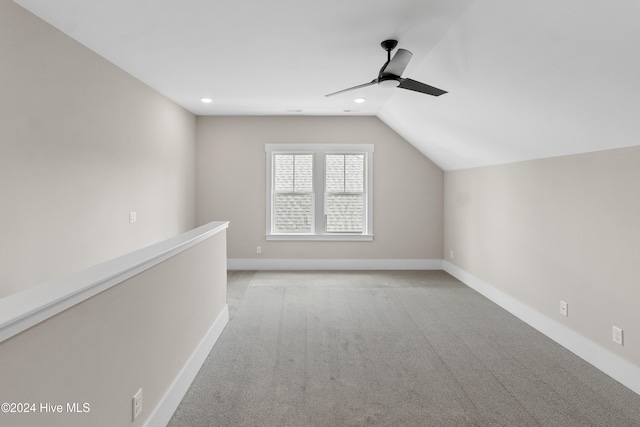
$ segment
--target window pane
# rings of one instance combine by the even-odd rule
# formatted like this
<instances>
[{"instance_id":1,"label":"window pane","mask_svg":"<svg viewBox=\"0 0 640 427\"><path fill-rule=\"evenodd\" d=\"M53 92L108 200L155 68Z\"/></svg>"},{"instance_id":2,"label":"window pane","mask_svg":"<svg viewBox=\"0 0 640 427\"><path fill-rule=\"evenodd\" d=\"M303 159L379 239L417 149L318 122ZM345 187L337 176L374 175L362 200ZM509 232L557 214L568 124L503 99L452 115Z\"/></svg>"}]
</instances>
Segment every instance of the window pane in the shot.
<instances>
[{"instance_id":1,"label":"window pane","mask_svg":"<svg viewBox=\"0 0 640 427\"><path fill-rule=\"evenodd\" d=\"M295 181L294 192L313 192L313 155L309 154L299 155L295 155L294 162L294 173Z\"/></svg>"},{"instance_id":2,"label":"window pane","mask_svg":"<svg viewBox=\"0 0 640 427\"><path fill-rule=\"evenodd\" d=\"M293 192L293 155L279 154L274 155L274 177L275 183L274 188L275 192Z\"/></svg>"},{"instance_id":3,"label":"window pane","mask_svg":"<svg viewBox=\"0 0 640 427\"><path fill-rule=\"evenodd\" d=\"M354 154L344 155L330 154L325 157L326 166L325 187L327 193L359 193L364 192L364 164L365 156L362 154Z\"/></svg>"},{"instance_id":4,"label":"window pane","mask_svg":"<svg viewBox=\"0 0 640 427\"><path fill-rule=\"evenodd\" d=\"M328 195L326 201L326 213L327 217L326 232L355 232L359 233L363 232L364 196L360 194L356 195L346 195Z\"/></svg>"},{"instance_id":5,"label":"window pane","mask_svg":"<svg viewBox=\"0 0 640 427\"><path fill-rule=\"evenodd\" d=\"M326 192L344 192L344 174L345 168L344 159L345 155L326 155L325 160L325 184Z\"/></svg>"},{"instance_id":6,"label":"window pane","mask_svg":"<svg viewBox=\"0 0 640 427\"><path fill-rule=\"evenodd\" d=\"M345 169L346 173L345 180L345 192L351 193L364 192L364 155L345 155Z\"/></svg>"},{"instance_id":7,"label":"window pane","mask_svg":"<svg viewBox=\"0 0 640 427\"><path fill-rule=\"evenodd\" d=\"M313 202L312 204L313 194L275 194L275 201L274 212L275 222L274 226L276 231L283 232L312 232L312 216Z\"/></svg>"},{"instance_id":8,"label":"window pane","mask_svg":"<svg viewBox=\"0 0 640 427\"><path fill-rule=\"evenodd\" d=\"M313 154L276 154L274 157L274 166L275 192L313 192Z\"/></svg>"}]
</instances>

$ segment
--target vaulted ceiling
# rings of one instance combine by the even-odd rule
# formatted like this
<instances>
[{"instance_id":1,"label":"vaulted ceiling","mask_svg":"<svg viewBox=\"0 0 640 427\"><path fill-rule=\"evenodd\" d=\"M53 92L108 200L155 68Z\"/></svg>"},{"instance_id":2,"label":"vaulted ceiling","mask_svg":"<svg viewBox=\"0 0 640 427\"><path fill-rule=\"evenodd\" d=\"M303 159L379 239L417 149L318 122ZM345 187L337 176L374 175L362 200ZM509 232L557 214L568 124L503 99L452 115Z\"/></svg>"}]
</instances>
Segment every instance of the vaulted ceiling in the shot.
<instances>
[{"instance_id":1,"label":"vaulted ceiling","mask_svg":"<svg viewBox=\"0 0 640 427\"><path fill-rule=\"evenodd\" d=\"M196 115L376 115L444 170L450 170L640 145L640 3L636 0L393 0L240 0L13 0ZM414 53L403 75L449 91L443 96L433 97L416 92L372 86L328 98L323 95L373 80L387 57L379 42L392 37L400 41L398 46ZM367 98L364 104L353 103L356 97ZM214 100L209 104L201 103L202 96Z\"/></svg>"}]
</instances>

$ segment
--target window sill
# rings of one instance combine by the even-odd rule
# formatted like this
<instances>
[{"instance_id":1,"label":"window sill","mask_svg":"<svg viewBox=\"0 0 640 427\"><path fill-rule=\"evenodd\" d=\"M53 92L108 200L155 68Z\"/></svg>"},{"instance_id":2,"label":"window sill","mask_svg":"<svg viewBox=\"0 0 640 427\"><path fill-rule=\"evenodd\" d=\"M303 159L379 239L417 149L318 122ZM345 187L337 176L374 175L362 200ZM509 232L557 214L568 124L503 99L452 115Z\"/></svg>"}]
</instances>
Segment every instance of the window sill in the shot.
<instances>
[{"instance_id":1,"label":"window sill","mask_svg":"<svg viewBox=\"0 0 640 427\"><path fill-rule=\"evenodd\" d=\"M312 234L266 234L266 240L279 241L374 241L374 235L370 234L324 234L320 235Z\"/></svg>"}]
</instances>

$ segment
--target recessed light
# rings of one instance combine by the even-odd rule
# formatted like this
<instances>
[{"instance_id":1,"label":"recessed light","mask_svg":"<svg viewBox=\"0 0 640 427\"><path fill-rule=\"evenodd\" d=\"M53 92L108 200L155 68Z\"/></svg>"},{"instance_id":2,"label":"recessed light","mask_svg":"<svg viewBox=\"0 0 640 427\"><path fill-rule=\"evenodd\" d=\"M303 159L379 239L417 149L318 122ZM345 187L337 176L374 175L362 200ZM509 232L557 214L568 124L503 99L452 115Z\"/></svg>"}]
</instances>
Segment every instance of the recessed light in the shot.
<instances>
[{"instance_id":1,"label":"recessed light","mask_svg":"<svg viewBox=\"0 0 640 427\"><path fill-rule=\"evenodd\" d=\"M357 98L353 100L355 101L353 102L359 103L363 103L367 100L364 98Z\"/></svg>"},{"instance_id":2,"label":"recessed light","mask_svg":"<svg viewBox=\"0 0 640 427\"><path fill-rule=\"evenodd\" d=\"M213 100L211 98L203 97L202 99L201 97L201 102L206 103L211 103Z\"/></svg>"}]
</instances>

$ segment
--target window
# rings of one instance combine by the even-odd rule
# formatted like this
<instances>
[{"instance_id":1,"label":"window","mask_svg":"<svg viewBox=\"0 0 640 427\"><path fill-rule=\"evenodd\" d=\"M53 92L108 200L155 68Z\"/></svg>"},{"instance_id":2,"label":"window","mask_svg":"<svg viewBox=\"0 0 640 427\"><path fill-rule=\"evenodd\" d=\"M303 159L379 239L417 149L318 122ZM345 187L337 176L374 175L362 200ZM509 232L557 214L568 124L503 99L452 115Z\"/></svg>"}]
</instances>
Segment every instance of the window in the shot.
<instances>
[{"instance_id":1,"label":"window","mask_svg":"<svg viewBox=\"0 0 640 427\"><path fill-rule=\"evenodd\" d=\"M304 233L313 231L313 209L314 205L313 176L313 167L314 153L305 154L301 153L296 154L274 153L273 158L273 171L274 187L273 192L274 214L273 231L280 233Z\"/></svg>"},{"instance_id":2,"label":"window","mask_svg":"<svg viewBox=\"0 0 640 427\"><path fill-rule=\"evenodd\" d=\"M268 144L264 147L267 154L267 240L372 240L372 168L373 144L337 145L314 145Z\"/></svg>"},{"instance_id":3,"label":"window","mask_svg":"<svg viewBox=\"0 0 640 427\"><path fill-rule=\"evenodd\" d=\"M325 154L325 216L326 220L325 231L332 232L362 233L364 229L365 197L364 183L365 179L364 175L365 167L364 163L366 155L362 154Z\"/></svg>"}]
</instances>

